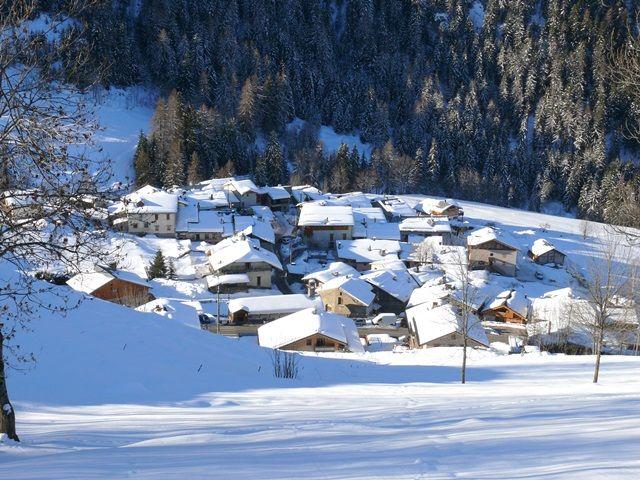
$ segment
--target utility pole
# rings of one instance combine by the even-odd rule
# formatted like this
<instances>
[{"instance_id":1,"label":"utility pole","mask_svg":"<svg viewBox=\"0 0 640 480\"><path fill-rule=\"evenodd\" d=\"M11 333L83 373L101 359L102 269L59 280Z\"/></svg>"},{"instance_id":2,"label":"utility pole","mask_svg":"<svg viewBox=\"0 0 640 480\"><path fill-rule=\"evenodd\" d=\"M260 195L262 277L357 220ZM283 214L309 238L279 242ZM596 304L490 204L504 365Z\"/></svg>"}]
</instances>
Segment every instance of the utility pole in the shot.
<instances>
[{"instance_id":1,"label":"utility pole","mask_svg":"<svg viewBox=\"0 0 640 480\"><path fill-rule=\"evenodd\" d=\"M216 321L216 333L220 335L220 285L219 280L218 278L217 293L216 308L217 312Z\"/></svg>"}]
</instances>

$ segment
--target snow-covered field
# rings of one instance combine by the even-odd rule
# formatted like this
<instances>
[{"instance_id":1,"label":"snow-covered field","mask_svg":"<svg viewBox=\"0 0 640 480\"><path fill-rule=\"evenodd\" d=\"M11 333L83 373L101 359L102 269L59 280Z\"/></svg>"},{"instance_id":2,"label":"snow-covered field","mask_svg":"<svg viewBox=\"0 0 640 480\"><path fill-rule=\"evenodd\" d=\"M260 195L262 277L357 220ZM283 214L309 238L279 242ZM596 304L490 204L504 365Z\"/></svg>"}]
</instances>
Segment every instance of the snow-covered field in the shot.
<instances>
[{"instance_id":1,"label":"snow-covered field","mask_svg":"<svg viewBox=\"0 0 640 480\"><path fill-rule=\"evenodd\" d=\"M22 443L0 442L0 478L202 478L319 479L426 478L636 478L640 473L640 358L605 356L600 385L591 384L592 358L530 353L523 356L474 351L470 361L469 384L458 385L460 351L445 348L399 353L344 354L330 358L302 357L300 379L280 380L272 378L269 350L190 328L154 314L136 312L98 300L88 300L65 317L51 316L34 321L22 339L24 347L35 352L39 360L25 376L14 372L8 380L17 412Z\"/></svg>"}]
</instances>

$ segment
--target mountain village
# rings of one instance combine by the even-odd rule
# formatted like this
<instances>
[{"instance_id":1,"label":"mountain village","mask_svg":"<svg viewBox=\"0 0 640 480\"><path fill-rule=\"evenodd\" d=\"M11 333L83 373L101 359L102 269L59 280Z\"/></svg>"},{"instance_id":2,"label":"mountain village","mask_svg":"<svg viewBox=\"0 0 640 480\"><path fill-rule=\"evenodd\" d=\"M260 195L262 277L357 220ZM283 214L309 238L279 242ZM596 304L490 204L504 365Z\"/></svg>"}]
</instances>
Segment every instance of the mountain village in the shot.
<instances>
[{"instance_id":1,"label":"mountain village","mask_svg":"<svg viewBox=\"0 0 640 480\"><path fill-rule=\"evenodd\" d=\"M521 232L505 231L487 219L468 218L457 202L445 199L372 195L358 192L333 196L310 185L259 187L250 179L224 178L208 180L192 187L163 190L147 185L103 207L116 236L121 232L130 243L150 238L169 266L171 280L149 279L138 270L98 263L68 279L67 285L88 295L143 311L168 316L179 322L274 349L320 352L354 352L460 346L516 353L531 347L576 353L591 353L593 345L587 327L571 319L584 306L584 268L546 238L544 225ZM636 313L620 298L612 308L618 328L606 338L606 347L611 351L638 350L638 323ZM191 287L200 293L185 300L176 292Z\"/></svg>"}]
</instances>

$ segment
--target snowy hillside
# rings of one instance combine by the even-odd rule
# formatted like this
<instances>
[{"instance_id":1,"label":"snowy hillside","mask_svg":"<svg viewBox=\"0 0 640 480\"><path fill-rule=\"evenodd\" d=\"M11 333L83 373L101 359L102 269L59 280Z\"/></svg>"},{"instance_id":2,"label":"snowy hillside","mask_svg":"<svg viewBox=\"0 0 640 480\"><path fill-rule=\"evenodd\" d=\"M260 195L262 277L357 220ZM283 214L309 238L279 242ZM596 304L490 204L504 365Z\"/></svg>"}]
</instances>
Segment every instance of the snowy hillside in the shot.
<instances>
[{"instance_id":1,"label":"snowy hillside","mask_svg":"<svg viewBox=\"0 0 640 480\"><path fill-rule=\"evenodd\" d=\"M640 473L636 452L640 421L635 413L640 405L640 384L635 373L640 366L638 358L604 358L605 382L596 386L589 383L592 358L539 355L506 356L491 352L473 352L469 386L456 385L460 351L441 349L414 352L410 354L378 353L327 359L306 357L300 380L274 380L271 374L269 356L265 349L191 329L152 314L139 313L98 300L88 300L66 317L43 318L32 323L33 332L24 336L25 345L37 352L38 362L27 375L12 374L9 380L20 416L22 443L0 443L0 477L13 479L72 478L209 478L294 479L451 478L455 471L462 478L513 478L516 470L529 478L632 478Z\"/></svg>"}]
</instances>

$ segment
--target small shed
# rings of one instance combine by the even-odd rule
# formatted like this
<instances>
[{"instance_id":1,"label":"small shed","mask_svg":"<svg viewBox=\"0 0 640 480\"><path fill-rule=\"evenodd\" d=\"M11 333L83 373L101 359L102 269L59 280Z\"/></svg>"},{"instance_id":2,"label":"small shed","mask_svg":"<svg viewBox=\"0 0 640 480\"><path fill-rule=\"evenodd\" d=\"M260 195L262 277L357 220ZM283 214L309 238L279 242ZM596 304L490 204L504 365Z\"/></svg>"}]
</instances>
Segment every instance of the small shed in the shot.
<instances>
[{"instance_id":1,"label":"small shed","mask_svg":"<svg viewBox=\"0 0 640 480\"><path fill-rule=\"evenodd\" d=\"M102 266L96 266L95 271L91 272L77 274L66 282L73 289L107 301L135 308L148 302L154 299L153 295L150 292L150 286L146 281L134 273Z\"/></svg>"},{"instance_id":2,"label":"small shed","mask_svg":"<svg viewBox=\"0 0 640 480\"><path fill-rule=\"evenodd\" d=\"M531 259L535 262L542 265L551 264L558 266L564 265L566 255L557 249L555 246L545 239L537 239L531 246L528 254Z\"/></svg>"}]
</instances>

